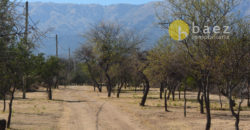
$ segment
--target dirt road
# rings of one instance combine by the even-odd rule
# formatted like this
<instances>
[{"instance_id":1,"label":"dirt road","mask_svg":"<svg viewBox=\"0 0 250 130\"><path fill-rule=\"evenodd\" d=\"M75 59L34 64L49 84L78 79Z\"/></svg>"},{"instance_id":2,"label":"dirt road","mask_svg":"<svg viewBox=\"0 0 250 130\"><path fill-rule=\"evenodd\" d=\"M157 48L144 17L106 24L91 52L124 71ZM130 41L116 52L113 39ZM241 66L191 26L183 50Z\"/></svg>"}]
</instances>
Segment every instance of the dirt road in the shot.
<instances>
[{"instance_id":1,"label":"dirt road","mask_svg":"<svg viewBox=\"0 0 250 130\"><path fill-rule=\"evenodd\" d=\"M173 101L168 99L168 107L171 112L164 112L164 100L159 99L159 88L152 88L149 93L147 101L144 107L139 106L143 92L141 91L136 92L132 89L123 90L119 98L118 99L114 93L111 98L107 98L107 93L104 88L102 93L96 92L93 91L93 87L89 86L70 86L66 88L60 86L60 89L53 89L53 100L48 100L46 91L42 88L36 92L31 92L27 93L27 99L22 99L22 92L18 91L15 95L15 98L13 106L13 113L11 129L30 130L142 130L182 130L205 129L206 121L206 114L199 114L199 105L196 101L196 93L190 92L187 93L188 102L187 113L187 117L184 119L183 112L183 99ZM234 130L234 124L235 120L228 109L227 99L222 97L224 110L220 110L219 99L217 95L211 95L211 101L213 101L211 105L212 123L212 129L216 129L221 130L221 129ZM250 126L250 109L246 105L246 101L242 104L244 109L241 113L240 129L249 130ZM0 112L0 119L7 119L8 115L8 104L5 112ZM2 108L3 101L0 99L0 108Z\"/></svg>"},{"instance_id":2,"label":"dirt road","mask_svg":"<svg viewBox=\"0 0 250 130\"><path fill-rule=\"evenodd\" d=\"M86 87L72 87L70 88L61 89L60 93L58 93L59 97L57 97L56 101L62 101L63 103L63 111L62 116L59 120L58 128L62 130L131 130L135 129L137 130L144 129L140 126L125 113L120 111L116 107L109 103L105 101L101 101L96 99L87 92Z\"/></svg>"}]
</instances>

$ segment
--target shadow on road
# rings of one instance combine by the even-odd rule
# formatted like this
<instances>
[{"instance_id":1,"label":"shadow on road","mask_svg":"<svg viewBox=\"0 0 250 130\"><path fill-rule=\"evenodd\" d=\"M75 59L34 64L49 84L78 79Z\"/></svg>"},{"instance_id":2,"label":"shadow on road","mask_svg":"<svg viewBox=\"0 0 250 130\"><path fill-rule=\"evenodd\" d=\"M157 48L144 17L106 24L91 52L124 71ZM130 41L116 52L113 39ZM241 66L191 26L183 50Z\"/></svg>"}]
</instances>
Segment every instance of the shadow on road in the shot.
<instances>
[{"instance_id":1,"label":"shadow on road","mask_svg":"<svg viewBox=\"0 0 250 130\"><path fill-rule=\"evenodd\" d=\"M74 103L87 102L93 102L93 101L79 100L66 100L56 99L51 100L53 101L66 102L70 103Z\"/></svg>"}]
</instances>

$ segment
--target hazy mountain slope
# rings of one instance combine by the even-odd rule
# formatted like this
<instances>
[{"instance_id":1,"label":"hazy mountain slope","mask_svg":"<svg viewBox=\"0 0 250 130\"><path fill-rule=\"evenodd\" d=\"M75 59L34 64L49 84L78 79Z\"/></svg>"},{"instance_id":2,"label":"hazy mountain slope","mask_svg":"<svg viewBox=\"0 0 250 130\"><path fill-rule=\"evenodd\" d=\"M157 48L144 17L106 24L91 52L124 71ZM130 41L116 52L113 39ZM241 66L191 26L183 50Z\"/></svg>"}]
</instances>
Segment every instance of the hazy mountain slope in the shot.
<instances>
[{"instance_id":1,"label":"hazy mountain slope","mask_svg":"<svg viewBox=\"0 0 250 130\"><path fill-rule=\"evenodd\" d=\"M78 44L85 42L81 35L88 30L91 26L96 24L102 21L117 22L123 26L137 31L138 33L143 34L148 38L147 43L143 46L146 48L152 47L152 46L156 41L163 33L163 32L156 23L158 21L155 16L154 3L148 3L143 5L139 5L121 4L105 6L93 4L86 5L82 4L67 4L49 3L45 3L38 2L34 3L30 3L30 16L35 22L39 22L39 27L41 30L45 30L49 28L54 28L54 30L50 33L49 38L43 40L38 50L47 54L55 54L55 38L53 38L57 32L59 36L59 54L65 56L68 52L69 46L73 50L80 46ZM250 15L250 0L243 0L242 3L234 10L241 10L241 15Z\"/></svg>"},{"instance_id":2,"label":"hazy mountain slope","mask_svg":"<svg viewBox=\"0 0 250 130\"><path fill-rule=\"evenodd\" d=\"M59 54L66 54L69 47L73 50L77 48L84 40L81 36L84 32L88 30L91 26L100 22L101 21L117 22L123 26L135 30L139 33L143 33L147 36L148 42L144 47L149 47L153 45L153 42L163 34L159 27L154 23L157 23L157 19L155 18L154 5L153 3L149 3L144 5L136 5L122 4L105 6L97 5L87 5L67 4L45 3L30 3L30 14L33 21L39 21L39 29L44 30L50 28L54 29L49 36L52 36L43 41L39 50L40 52L44 52L48 54L54 54L55 46L55 41L53 37L57 32L59 36L60 51L59 49Z\"/></svg>"}]
</instances>

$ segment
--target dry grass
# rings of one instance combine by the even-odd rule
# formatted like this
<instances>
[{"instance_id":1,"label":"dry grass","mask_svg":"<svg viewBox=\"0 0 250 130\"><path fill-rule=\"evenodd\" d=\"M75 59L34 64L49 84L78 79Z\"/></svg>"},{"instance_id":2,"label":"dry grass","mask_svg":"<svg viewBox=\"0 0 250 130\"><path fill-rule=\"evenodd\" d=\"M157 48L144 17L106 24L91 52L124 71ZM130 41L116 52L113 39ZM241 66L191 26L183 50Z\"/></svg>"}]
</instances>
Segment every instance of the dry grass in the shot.
<instances>
[{"instance_id":1,"label":"dry grass","mask_svg":"<svg viewBox=\"0 0 250 130\"><path fill-rule=\"evenodd\" d=\"M27 99L23 99L21 98L22 96L20 92L17 92L15 96L15 100L13 102L13 113L12 120L11 129L24 129L35 130L39 129L44 130L50 130L57 129L58 118L59 119L63 110L62 110L60 102L51 101L47 100L47 93L43 92L37 92L27 93ZM7 119L8 113L8 103L5 105L7 105L6 112L0 114L0 118L4 118ZM53 92L56 96L57 90ZM0 103L2 109L2 101Z\"/></svg>"},{"instance_id":2,"label":"dry grass","mask_svg":"<svg viewBox=\"0 0 250 130\"><path fill-rule=\"evenodd\" d=\"M120 107L124 111L135 117L133 118L138 120L148 128L156 130L171 129L169 130L192 129L205 129L206 121L206 114L199 114L199 104L196 100L197 93L191 92L187 92L187 116L185 119L183 108L184 103L183 98L183 94L181 94L181 100L178 99L178 93L176 93L176 97L174 102L171 97L168 101L168 108L171 112L164 112L164 99L159 99L159 89L151 88L146 102L146 106L144 107L139 106L140 100L141 102L142 92L134 92L130 90L126 91L125 89L121 94L119 99L114 97L110 99L106 98L106 94L99 94L102 99L105 99ZM219 100L219 96L215 95L210 96L211 101L212 127L212 129L220 130L223 129L229 130L234 129L234 117L232 117L228 107L227 99L224 97L222 97L223 106L221 111ZM247 106L245 99L242 105L243 109L241 113L240 129L249 130L250 128L250 110Z\"/></svg>"},{"instance_id":3,"label":"dry grass","mask_svg":"<svg viewBox=\"0 0 250 130\"><path fill-rule=\"evenodd\" d=\"M145 107L139 106L140 101L142 96L142 92L140 91L135 92L129 89L125 90L120 94L119 100L114 93L111 98L107 98L106 88L103 88L104 92L102 93L94 92L92 87L88 87L84 86L86 89L83 94L94 99L107 102L128 115L131 119L133 121L146 128L150 130L178 130L182 129L189 130L193 130L205 129L206 119L206 114L199 114L199 105L196 100L196 93L192 92L188 92L187 95L188 100L187 105L187 116L188 117L184 118L183 109L183 94L180 100L178 98L178 94L176 94L176 101L168 100L168 108L171 112L164 112L164 99L159 99L159 89L151 89L148 96ZM50 130L59 129L58 124L63 111L64 111L62 101L48 101L46 92L39 92L27 93L27 99L21 99L21 93L17 92L15 96L17 97L14 101L13 108L12 129L30 129L35 130L39 129L44 130ZM211 95L211 103L212 125L212 129L220 130L223 129L229 130L234 129L234 117L232 117L230 112L228 108L227 100L223 97L223 110L220 110L219 97L216 95ZM241 111L240 129L246 130L250 129L250 109L246 107L246 99L243 104L243 111ZM53 90L53 95L56 99L60 99L63 95L67 89ZM0 117L7 119L8 107L6 113L1 112ZM2 100L0 103L2 109Z\"/></svg>"}]
</instances>

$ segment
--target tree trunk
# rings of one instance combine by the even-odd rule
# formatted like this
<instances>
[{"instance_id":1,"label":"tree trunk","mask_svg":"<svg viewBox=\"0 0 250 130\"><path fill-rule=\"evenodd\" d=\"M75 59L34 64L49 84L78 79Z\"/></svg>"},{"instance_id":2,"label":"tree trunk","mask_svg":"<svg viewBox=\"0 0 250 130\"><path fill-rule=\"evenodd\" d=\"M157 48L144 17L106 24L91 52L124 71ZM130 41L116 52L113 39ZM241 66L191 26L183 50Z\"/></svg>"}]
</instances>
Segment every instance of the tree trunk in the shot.
<instances>
[{"instance_id":1,"label":"tree trunk","mask_svg":"<svg viewBox=\"0 0 250 130\"><path fill-rule=\"evenodd\" d=\"M210 98L209 89L210 89L208 84L204 87L205 91L204 89L204 94L206 109L207 121L206 126L206 130L210 130L211 125L211 121L210 106L210 101L209 96Z\"/></svg>"},{"instance_id":2,"label":"tree trunk","mask_svg":"<svg viewBox=\"0 0 250 130\"><path fill-rule=\"evenodd\" d=\"M149 81L145 75L143 74L144 79L146 83L145 88L144 94L141 101L140 105L143 106L145 106L145 104L150 87L149 82Z\"/></svg>"},{"instance_id":3,"label":"tree trunk","mask_svg":"<svg viewBox=\"0 0 250 130\"><path fill-rule=\"evenodd\" d=\"M172 100L175 101L175 91L172 91Z\"/></svg>"},{"instance_id":4,"label":"tree trunk","mask_svg":"<svg viewBox=\"0 0 250 130\"><path fill-rule=\"evenodd\" d=\"M186 117L186 85L184 85L184 117Z\"/></svg>"},{"instance_id":5,"label":"tree trunk","mask_svg":"<svg viewBox=\"0 0 250 130\"><path fill-rule=\"evenodd\" d=\"M239 104L238 109L238 113L235 112L233 108L235 106L235 102L236 101L232 100L231 90L232 91L230 87L229 90L229 95L228 93L229 104L230 110L232 114L235 118L236 119L235 122L235 130L239 130L239 129L240 115L239 117L241 108L242 100Z\"/></svg>"},{"instance_id":6,"label":"tree trunk","mask_svg":"<svg viewBox=\"0 0 250 130\"><path fill-rule=\"evenodd\" d=\"M165 111L168 112L167 105L167 95L166 97L167 93L167 89L165 89L164 94L164 101Z\"/></svg>"},{"instance_id":7,"label":"tree trunk","mask_svg":"<svg viewBox=\"0 0 250 130\"><path fill-rule=\"evenodd\" d=\"M171 92L171 87L169 87L169 90L167 98L169 101Z\"/></svg>"},{"instance_id":8,"label":"tree trunk","mask_svg":"<svg viewBox=\"0 0 250 130\"><path fill-rule=\"evenodd\" d=\"M108 93L108 97L111 97L112 88L111 84L112 86L110 77L107 72L106 70L105 75L108 81L107 82L107 87Z\"/></svg>"},{"instance_id":9,"label":"tree trunk","mask_svg":"<svg viewBox=\"0 0 250 130\"><path fill-rule=\"evenodd\" d=\"M48 94L49 101L50 100L52 100L52 90L51 85L49 85Z\"/></svg>"},{"instance_id":10,"label":"tree trunk","mask_svg":"<svg viewBox=\"0 0 250 130\"><path fill-rule=\"evenodd\" d=\"M94 84L96 88L97 87L99 92L102 92L102 85L98 84L97 81L94 80Z\"/></svg>"},{"instance_id":11,"label":"tree trunk","mask_svg":"<svg viewBox=\"0 0 250 130\"><path fill-rule=\"evenodd\" d=\"M11 94L11 97L9 105L9 112L8 119L7 128L10 128L11 121L12 113L12 105L14 97L14 93L15 93L16 88L15 85Z\"/></svg>"},{"instance_id":12,"label":"tree trunk","mask_svg":"<svg viewBox=\"0 0 250 130\"><path fill-rule=\"evenodd\" d=\"M248 99L247 103L248 101L247 106L250 107L250 94L248 94Z\"/></svg>"},{"instance_id":13,"label":"tree trunk","mask_svg":"<svg viewBox=\"0 0 250 130\"><path fill-rule=\"evenodd\" d=\"M108 87L108 97L111 97L111 94L112 90L110 84Z\"/></svg>"},{"instance_id":14,"label":"tree trunk","mask_svg":"<svg viewBox=\"0 0 250 130\"><path fill-rule=\"evenodd\" d=\"M91 66L87 61L88 70L90 74L91 79L94 83L94 86L95 84L98 89L100 93L101 91L102 93L102 88L98 83L95 78L92 72L92 70ZM95 91L95 88L94 89Z\"/></svg>"},{"instance_id":15,"label":"tree trunk","mask_svg":"<svg viewBox=\"0 0 250 130\"><path fill-rule=\"evenodd\" d=\"M120 86L118 85L117 99L118 98L119 98L120 93L123 86L123 83L122 82Z\"/></svg>"},{"instance_id":16,"label":"tree trunk","mask_svg":"<svg viewBox=\"0 0 250 130\"><path fill-rule=\"evenodd\" d=\"M160 88L160 99L162 99L162 94L164 90L164 83L162 81Z\"/></svg>"},{"instance_id":17,"label":"tree trunk","mask_svg":"<svg viewBox=\"0 0 250 130\"><path fill-rule=\"evenodd\" d=\"M203 101L204 103L203 99L204 95L202 94L201 93L202 87L203 86L199 85L198 96L197 94L197 99L200 105L200 113L203 114L204 114L204 110Z\"/></svg>"},{"instance_id":18,"label":"tree trunk","mask_svg":"<svg viewBox=\"0 0 250 130\"><path fill-rule=\"evenodd\" d=\"M235 125L235 130L239 130L239 115L236 115L235 118L236 118Z\"/></svg>"},{"instance_id":19,"label":"tree trunk","mask_svg":"<svg viewBox=\"0 0 250 130\"><path fill-rule=\"evenodd\" d=\"M99 92L102 92L102 83L100 86L98 83L98 88Z\"/></svg>"},{"instance_id":20,"label":"tree trunk","mask_svg":"<svg viewBox=\"0 0 250 130\"><path fill-rule=\"evenodd\" d=\"M221 108L220 108L222 111L222 106L223 106L221 98L221 94L219 90L219 99Z\"/></svg>"},{"instance_id":21,"label":"tree trunk","mask_svg":"<svg viewBox=\"0 0 250 130\"><path fill-rule=\"evenodd\" d=\"M146 85L144 83L143 85L143 94L144 94L146 89Z\"/></svg>"},{"instance_id":22,"label":"tree trunk","mask_svg":"<svg viewBox=\"0 0 250 130\"><path fill-rule=\"evenodd\" d=\"M23 82L22 86L23 84L22 92L23 90L23 94L22 98L25 99L26 99L26 83L27 85L25 76L23 76Z\"/></svg>"},{"instance_id":23,"label":"tree trunk","mask_svg":"<svg viewBox=\"0 0 250 130\"><path fill-rule=\"evenodd\" d=\"M204 114L204 94L201 95L200 104L200 113L203 114Z\"/></svg>"},{"instance_id":24,"label":"tree trunk","mask_svg":"<svg viewBox=\"0 0 250 130\"><path fill-rule=\"evenodd\" d=\"M178 92L179 90L179 101L181 98L181 87L180 85Z\"/></svg>"},{"instance_id":25,"label":"tree trunk","mask_svg":"<svg viewBox=\"0 0 250 130\"><path fill-rule=\"evenodd\" d=\"M234 107L234 104L235 104L234 101L231 99L231 94L230 93L228 98L229 98L229 107L230 107L230 110L232 114L235 117L236 120L235 120L235 130L239 130L239 115L235 113L235 112L233 108ZM240 106L239 106L240 107ZM240 108L239 109L240 109Z\"/></svg>"},{"instance_id":26,"label":"tree trunk","mask_svg":"<svg viewBox=\"0 0 250 130\"><path fill-rule=\"evenodd\" d=\"M58 89L58 80L56 76L56 80L54 88Z\"/></svg>"},{"instance_id":27,"label":"tree trunk","mask_svg":"<svg viewBox=\"0 0 250 130\"><path fill-rule=\"evenodd\" d=\"M172 90L172 100L175 101L175 92L176 86L174 86Z\"/></svg>"},{"instance_id":28,"label":"tree trunk","mask_svg":"<svg viewBox=\"0 0 250 130\"><path fill-rule=\"evenodd\" d=\"M247 96L247 106L250 107L250 90L248 85L247 88L248 91Z\"/></svg>"},{"instance_id":29,"label":"tree trunk","mask_svg":"<svg viewBox=\"0 0 250 130\"><path fill-rule=\"evenodd\" d=\"M242 97L241 98L241 102L239 104L238 109L238 113L235 112L233 108L235 105L236 105L234 100L232 100L232 87L229 82L228 84L227 82L226 92L222 91L221 92L222 95L226 97L227 97L227 98L229 102L229 108L233 117L235 117L236 121L235 119L235 129L238 130L239 130L240 115L239 117L240 114L241 106L241 105L243 101ZM242 96L242 94L240 95Z\"/></svg>"},{"instance_id":30,"label":"tree trunk","mask_svg":"<svg viewBox=\"0 0 250 130\"><path fill-rule=\"evenodd\" d=\"M6 108L6 94L4 94L3 97L4 102L3 103L3 112L5 112Z\"/></svg>"}]
</instances>

